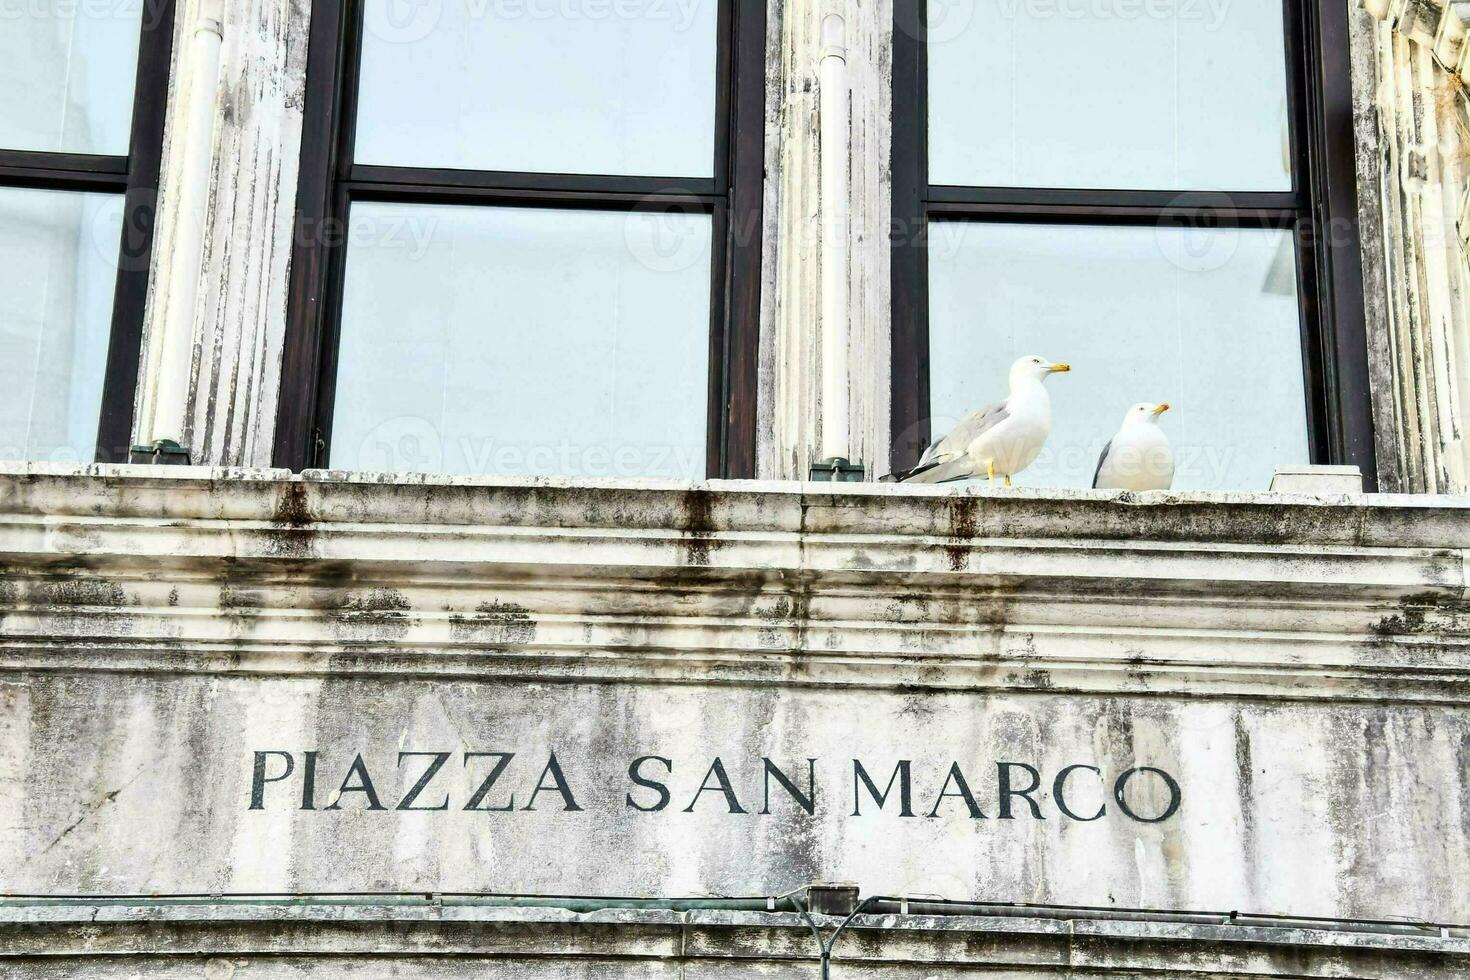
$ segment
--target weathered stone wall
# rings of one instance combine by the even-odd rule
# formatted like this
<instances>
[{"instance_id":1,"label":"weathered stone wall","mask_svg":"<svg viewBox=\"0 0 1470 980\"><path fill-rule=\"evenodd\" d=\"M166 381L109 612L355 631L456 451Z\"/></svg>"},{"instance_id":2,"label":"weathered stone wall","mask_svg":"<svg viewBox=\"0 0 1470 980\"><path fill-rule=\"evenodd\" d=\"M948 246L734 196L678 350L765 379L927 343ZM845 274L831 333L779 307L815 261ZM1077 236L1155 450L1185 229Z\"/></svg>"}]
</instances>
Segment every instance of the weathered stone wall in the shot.
<instances>
[{"instance_id":1,"label":"weathered stone wall","mask_svg":"<svg viewBox=\"0 0 1470 980\"><path fill-rule=\"evenodd\" d=\"M1052 493L736 484L709 487L525 484L123 467L86 474L32 468L0 475L0 892L20 894L479 892L664 895L778 893L817 878L855 880L869 893L931 893L953 899L1368 919L1470 922L1470 717L1466 713L1470 501L1452 498Z\"/></svg>"},{"instance_id":2,"label":"weathered stone wall","mask_svg":"<svg viewBox=\"0 0 1470 980\"><path fill-rule=\"evenodd\" d=\"M1160 909L1229 909L1292 916L1470 922L1470 801L1462 778L1470 764L1470 721L1459 706L1251 704L1181 698L843 690L367 678L280 679L119 675L91 672L9 674L3 693L13 733L3 748L13 779L0 798L3 887L19 894L466 892L658 896L779 894L814 880L859 881L866 892L1065 905ZM763 767L768 758L812 801L813 815ZM1120 775L1140 766L1161 770L1179 783L1177 798L1157 772L1140 772L1117 791ZM880 793L895 783L882 808L855 772L856 759ZM442 768L415 794L437 758ZM501 759L508 765L481 795Z\"/></svg>"}]
</instances>

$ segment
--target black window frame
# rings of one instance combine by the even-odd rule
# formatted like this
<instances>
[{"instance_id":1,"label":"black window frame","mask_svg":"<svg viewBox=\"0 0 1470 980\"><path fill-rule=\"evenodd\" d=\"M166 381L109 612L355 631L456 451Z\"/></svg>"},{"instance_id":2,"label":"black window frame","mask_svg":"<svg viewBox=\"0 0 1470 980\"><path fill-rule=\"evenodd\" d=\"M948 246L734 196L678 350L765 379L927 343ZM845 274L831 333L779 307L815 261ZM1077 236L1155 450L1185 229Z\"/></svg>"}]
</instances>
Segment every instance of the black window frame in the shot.
<instances>
[{"instance_id":1,"label":"black window frame","mask_svg":"<svg viewBox=\"0 0 1470 980\"><path fill-rule=\"evenodd\" d=\"M1190 227L1285 228L1295 233L1302 350L1310 456L1313 463L1354 464L1362 468L1365 490L1376 490L1377 470L1370 395L1362 269L1358 227L1349 34L1349 4L1327 0L1283 0L1293 189L1286 192L1204 192L948 186L928 184L927 47L923 22L927 0L894 0L893 102L892 347L893 354L891 467L895 473L913 466L930 440L927 229L931 219L1070 225L1177 224Z\"/></svg>"},{"instance_id":2,"label":"black window frame","mask_svg":"<svg viewBox=\"0 0 1470 980\"><path fill-rule=\"evenodd\" d=\"M121 239L102 394L95 460L102 463L128 461L131 443L151 261L173 45L175 0L143 0L127 156L0 149L0 187L122 194L124 201Z\"/></svg>"},{"instance_id":3,"label":"black window frame","mask_svg":"<svg viewBox=\"0 0 1470 980\"><path fill-rule=\"evenodd\" d=\"M328 465L345 272L347 220L354 200L622 211L674 211L710 214L712 222L711 299L706 470L709 478L752 478L755 473L765 115L766 0L718 0L714 177L701 179L433 169L360 165L352 163L365 0L321 0L313 5L307 69L303 146L288 297L288 316L274 450L275 466L297 470Z\"/></svg>"}]
</instances>

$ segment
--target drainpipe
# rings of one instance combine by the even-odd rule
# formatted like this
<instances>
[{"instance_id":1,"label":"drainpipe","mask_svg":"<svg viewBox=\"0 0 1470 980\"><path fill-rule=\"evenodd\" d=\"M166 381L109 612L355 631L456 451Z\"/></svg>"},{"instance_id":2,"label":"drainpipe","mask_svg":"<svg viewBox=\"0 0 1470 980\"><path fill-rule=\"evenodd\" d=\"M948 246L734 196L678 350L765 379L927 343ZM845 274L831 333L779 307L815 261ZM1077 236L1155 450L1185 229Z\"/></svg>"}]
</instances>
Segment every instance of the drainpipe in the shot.
<instances>
[{"instance_id":1,"label":"drainpipe","mask_svg":"<svg viewBox=\"0 0 1470 980\"><path fill-rule=\"evenodd\" d=\"M151 430L143 445L133 448L133 461L189 464L189 450L183 443L187 423L195 330L195 309L202 264L222 38L222 0L201 0L190 44L191 75L184 112L183 149L178 188L179 212L174 238L161 337L159 365L154 384Z\"/></svg>"},{"instance_id":2,"label":"drainpipe","mask_svg":"<svg viewBox=\"0 0 1470 980\"><path fill-rule=\"evenodd\" d=\"M864 474L861 465L850 463L850 440L848 354L848 290L850 105L845 44L845 20L840 14L828 14L821 24L822 52L819 71L820 93L820 193L822 214L820 275L821 279L822 369L821 407L822 413L820 461L811 467L811 480L859 482Z\"/></svg>"}]
</instances>

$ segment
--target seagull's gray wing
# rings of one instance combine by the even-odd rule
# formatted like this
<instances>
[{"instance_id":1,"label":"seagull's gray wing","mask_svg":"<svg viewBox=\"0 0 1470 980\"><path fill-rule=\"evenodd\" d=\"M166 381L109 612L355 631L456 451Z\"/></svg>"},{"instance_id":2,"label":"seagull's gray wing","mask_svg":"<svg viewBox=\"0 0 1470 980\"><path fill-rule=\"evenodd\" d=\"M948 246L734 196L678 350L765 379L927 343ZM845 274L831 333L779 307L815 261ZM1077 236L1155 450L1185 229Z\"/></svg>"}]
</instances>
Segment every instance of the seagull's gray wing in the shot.
<instances>
[{"instance_id":1,"label":"seagull's gray wing","mask_svg":"<svg viewBox=\"0 0 1470 980\"><path fill-rule=\"evenodd\" d=\"M947 434L927 448L916 466L909 471L891 474L885 481L934 483L976 477L973 464L966 454L969 445L982 434L1009 418L1008 403L1003 400L967 415ZM940 467L948 467L940 473L933 472Z\"/></svg>"},{"instance_id":2,"label":"seagull's gray wing","mask_svg":"<svg viewBox=\"0 0 1470 980\"><path fill-rule=\"evenodd\" d=\"M952 431L930 446L921 459L915 471L931 465L948 461L964 454L972 442L982 434L1009 417L1008 402L1003 400L969 414L963 418Z\"/></svg>"},{"instance_id":3,"label":"seagull's gray wing","mask_svg":"<svg viewBox=\"0 0 1470 980\"><path fill-rule=\"evenodd\" d=\"M1092 483L1092 488L1097 488L1099 478L1101 469L1109 455L1112 440L1110 439L1105 445L1102 450L1099 458Z\"/></svg>"}]
</instances>

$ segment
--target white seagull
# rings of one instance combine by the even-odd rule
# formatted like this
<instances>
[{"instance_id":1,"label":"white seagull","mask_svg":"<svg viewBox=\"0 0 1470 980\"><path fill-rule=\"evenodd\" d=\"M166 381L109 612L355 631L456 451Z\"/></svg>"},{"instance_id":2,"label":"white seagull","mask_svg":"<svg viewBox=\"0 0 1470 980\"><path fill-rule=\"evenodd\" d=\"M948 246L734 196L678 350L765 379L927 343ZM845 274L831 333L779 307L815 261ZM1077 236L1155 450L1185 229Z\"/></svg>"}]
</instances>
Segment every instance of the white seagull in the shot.
<instances>
[{"instance_id":1,"label":"white seagull","mask_svg":"<svg viewBox=\"0 0 1470 980\"><path fill-rule=\"evenodd\" d=\"M1042 381L1052 374L1070 371L1070 366L1032 355L1020 358L1009 369L1009 396L1002 401L970 414L960 421L952 431L929 447L915 468L897 477L903 482L938 483L987 476L993 482L997 474L1003 476L1006 486L1011 485L1010 477L1019 473L1034 461L1051 432L1051 404Z\"/></svg>"},{"instance_id":2,"label":"white seagull","mask_svg":"<svg viewBox=\"0 0 1470 980\"><path fill-rule=\"evenodd\" d=\"M1129 408L1118 431L1102 450L1092 485L1098 489L1165 490L1171 487L1174 471L1174 462L1169 440L1157 423L1160 415L1169 409L1169 404L1138 403Z\"/></svg>"}]
</instances>

